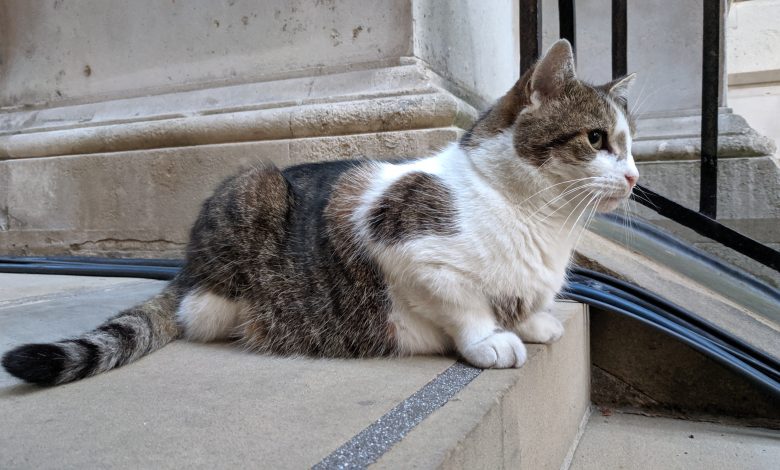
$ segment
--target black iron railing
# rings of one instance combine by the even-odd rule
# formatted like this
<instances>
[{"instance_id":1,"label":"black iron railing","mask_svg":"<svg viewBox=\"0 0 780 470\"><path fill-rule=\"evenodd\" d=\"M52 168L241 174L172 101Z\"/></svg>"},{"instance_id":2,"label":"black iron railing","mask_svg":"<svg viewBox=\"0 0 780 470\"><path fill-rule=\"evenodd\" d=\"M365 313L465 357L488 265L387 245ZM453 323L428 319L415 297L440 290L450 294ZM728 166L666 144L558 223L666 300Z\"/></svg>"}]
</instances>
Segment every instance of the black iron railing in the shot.
<instances>
[{"instance_id":1,"label":"black iron railing","mask_svg":"<svg viewBox=\"0 0 780 470\"><path fill-rule=\"evenodd\" d=\"M718 115L720 87L720 67L722 0L703 0L703 34L702 91L700 201L698 212L683 206L641 185L637 186L635 200L661 215L775 270L780 272L780 252L717 222L718 126ZM538 58L541 52L541 38L542 0L520 0L520 33L521 73L527 70ZM611 20L612 36L612 77L616 78L627 74L627 0L612 0L612 16ZM568 39L575 48L575 0L558 0L560 37Z\"/></svg>"}]
</instances>

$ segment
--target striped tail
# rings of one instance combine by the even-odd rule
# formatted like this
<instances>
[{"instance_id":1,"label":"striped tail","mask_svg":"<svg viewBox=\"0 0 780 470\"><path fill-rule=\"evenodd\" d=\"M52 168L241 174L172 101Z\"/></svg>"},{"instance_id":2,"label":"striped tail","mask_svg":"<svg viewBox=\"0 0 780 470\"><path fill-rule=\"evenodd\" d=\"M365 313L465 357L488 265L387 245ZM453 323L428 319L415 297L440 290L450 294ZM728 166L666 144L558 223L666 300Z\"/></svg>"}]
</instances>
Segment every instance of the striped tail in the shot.
<instances>
[{"instance_id":1,"label":"striped tail","mask_svg":"<svg viewBox=\"0 0 780 470\"><path fill-rule=\"evenodd\" d=\"M182 291L172 282L161 293L139 305L123 311L94 330L80 337L47 344L25 344L9 351L2 357L2 366L11 374L25 381L41 385L56 385L78 380L127 364L162 347L179 336L181 332L175 318Z\"/></svg>"}]
</instances>

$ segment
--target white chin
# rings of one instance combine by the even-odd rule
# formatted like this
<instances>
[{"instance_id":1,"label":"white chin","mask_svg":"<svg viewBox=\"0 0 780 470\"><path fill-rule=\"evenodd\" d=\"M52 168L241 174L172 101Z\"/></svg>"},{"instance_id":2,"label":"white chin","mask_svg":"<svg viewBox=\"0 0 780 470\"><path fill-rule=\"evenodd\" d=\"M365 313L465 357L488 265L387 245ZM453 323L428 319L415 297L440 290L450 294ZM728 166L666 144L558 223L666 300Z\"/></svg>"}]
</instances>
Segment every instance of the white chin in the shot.
<instances>
[{"instance_id":1,"label":"white chin","mask_svg":"<svg viewBox=\"0 0 780 470\"><path fill-rule=\"evenodd\" d=\"M624 198L618 197L613 198L605 198L600 201L596 209L600 212L609 212L617 208Z\"/></svg>"}]
</instances>

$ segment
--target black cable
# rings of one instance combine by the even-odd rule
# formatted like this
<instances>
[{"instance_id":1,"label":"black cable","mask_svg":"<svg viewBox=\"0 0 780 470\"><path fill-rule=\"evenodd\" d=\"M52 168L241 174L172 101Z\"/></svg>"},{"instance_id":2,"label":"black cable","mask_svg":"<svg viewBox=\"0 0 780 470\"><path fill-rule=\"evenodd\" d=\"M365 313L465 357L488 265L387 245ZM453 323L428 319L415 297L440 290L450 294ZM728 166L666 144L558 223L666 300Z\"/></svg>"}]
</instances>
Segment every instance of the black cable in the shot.
<instances>
[{"instance_id":1,"label":"black cable","mask_svg":"<svg viewBox=\"0 0 780 470\"><path fill-rule=\"evenodd\" d=\"M77 263L0 263L0 272L26 274L46 274L92 276L107 277L123 277L144 278L160 280L172 280L180 268L171 267L149 266L117 265Z\"/></svg>"},{"instance_id":2,"label":"black cable","mask_svg":"<svg viewBox=\"0 0 780 470\"><path fill-rule=\"evenodd\" d=\"M775 368L780 369L780 362L775 358L758 349L690 311L667 300L643 288L602 273L584 268L574 267L572 273L580 275L586 278L601 282L603 284L610 285L619 290L633 295L672 314L675 317L685 321L711 334L754 357L759 358L763 362L773 364Z\"/></svg>"},{"instance_id":3,"label":"black cable","mask_svg":"<svg viewBox=\"0 0 780 470\"><path fill-rule=\"evenodd\" d=\"M753 382L776 397L780 398L780 382L759 371L707 341L702 341L699 336L668 320L640 307L634 306L611 295L583 285L574 283L567 286L563 297L633 318L647 325L675 338Z\"/></svg>"},{"instance_id":4,"label":"black cable","mask_svg":"<svg viewBox=\"0 0 780 470\"><path fill-rule=\"evenodd\" d=\"M709 253L697 247L690 245L659 227L637 217L628 218L615 212L597 215L600 220L616 227L631 227L631 231L640 233L658 243L664 245L666 249L679 252L685 256L703 264L768 296L780 303L780 290L773 287L759 280L751 274L741 269L726 263Z\"/></svg>"},{"instance_id":5,"label":"black cable","mask_svg":"<svg viewBox=\"0 0 780 470\"><path fill-rule=\"evenodd\" d=\"M59 264L70 264L74 263L87 264L97 264L122 265L173 267L180 267L184 265L184 260L180 259L164 259L142 258L116 258L94 257L62 256L40 257L18 256L5 256L0 258L0 263L31 264L50 264L54 263Z\"/></svg>"},{"instance_id":6,"label":"black cable","mask_svg":"<svg viewBox=\"0 0 780 470\"><path fill-rule=\"evenodd\" d=\"M780 381L780 369L775 361L766 362L737 347L701 328L675 316L675 314L658 307L634 296L592 280L584 279L574 284L594 288L636 306L640 307L673 323L701 337L701 341L707 341L722 349L765 374L775 380Z\"/></svg>"}]
</instances>

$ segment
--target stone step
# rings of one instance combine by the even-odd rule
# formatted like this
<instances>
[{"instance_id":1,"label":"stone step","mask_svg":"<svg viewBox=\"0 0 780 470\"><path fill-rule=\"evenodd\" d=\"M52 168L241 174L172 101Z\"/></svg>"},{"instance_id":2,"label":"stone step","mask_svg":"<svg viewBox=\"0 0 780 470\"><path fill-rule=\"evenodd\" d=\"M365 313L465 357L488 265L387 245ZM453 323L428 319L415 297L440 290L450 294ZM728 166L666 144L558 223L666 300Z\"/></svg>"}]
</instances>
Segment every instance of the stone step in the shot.
<instances>
[{"instance_id":1,"label":"stone step","mask_svg":"<svg viewBox=\"0 0 780 470\"><path fill-rule=\"evenodd\" d=\"M629 414L613 413L605 411L606 416L596 412L589 421L572 461L571 470L594 470L627 468L639 470L649 469L704 469L709 470L732 469L765 469L776 468L780 459L780 432L758 428L747 428L714 423L694 422L676 419L658 418Z\"/></svg>"},{"instance_id":2,"label":"stone step","mask_svg":"<svg viewBox=\"0 0 780 470\"><path fill-rule=\"evenodd\" d=\"M380 468L560 468L570 454L589 405L588 310L578 303L558 303L555 314L565 321L567 331L562 340L551 346L530 345L528 363L518 370L478 371L445 357L357 360L319 360L251 355L227 344L197 344L178 342L123 368L53 389L22 384L0 371L0 468L32 467L37 468L219 468L251 465L266 468L359 468L371 463ZM159 281L83 279L82 285L64 277L59 291L48 277L1 274L0 285L24 282L31 286L41 279L42 294L13 295L13 302L0 303L0 352L22 342L49 340L74 334L94 326L117 310L147 297L163 287Z\"/></svg>"}]
</instances>

